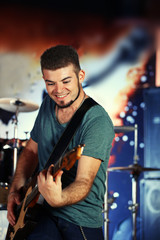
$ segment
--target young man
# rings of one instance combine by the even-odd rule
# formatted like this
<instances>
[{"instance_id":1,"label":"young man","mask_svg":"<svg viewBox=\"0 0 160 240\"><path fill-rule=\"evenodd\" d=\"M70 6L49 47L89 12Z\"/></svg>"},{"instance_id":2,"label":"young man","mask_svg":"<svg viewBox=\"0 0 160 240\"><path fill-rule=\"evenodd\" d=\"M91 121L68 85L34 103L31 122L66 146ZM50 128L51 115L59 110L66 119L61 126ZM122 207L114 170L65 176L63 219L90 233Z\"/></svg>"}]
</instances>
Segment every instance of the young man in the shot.
<instances>
[{"instance_id":1,"label":"young man","mask_svg":"<svg viewBox=\"0 0 160 240\"><path fill-rule=\"evenodd\" d=\"M68 151L81 144L85 144L85 148L81 157L69 171L64 170L59 173L54 180L51 171L51 166L45 175L43 171L38 175L38 187L40 192L44 198L44 211L41 215L38 225L28 238L28 240L51 239L57 240L64 239L68 240L77 239L99 240L103 239L102 227L103 223L102 210L104 198L106 171L111 148L111 144L114 137L114 131L112 123L108 115L100 105L95 105L88 110L84 117L69 146ZM39 171L43 170L45 163L48 159L55 145L72 117L83 102L88 97L83 90L82 83L85 77L85 73L80 67L77 53L72 47L68 46L59 45L46 50L41 57L41 64L42 72L48 94L45 98L41 106L34 126L31 132L31 137L18 162L14 178L8 199L8 220L13 226L15 223L14 208L16 204L20 204L20 197L19 190L25 183L30 176L39 162Z\"/></svg>"}]
</instances>

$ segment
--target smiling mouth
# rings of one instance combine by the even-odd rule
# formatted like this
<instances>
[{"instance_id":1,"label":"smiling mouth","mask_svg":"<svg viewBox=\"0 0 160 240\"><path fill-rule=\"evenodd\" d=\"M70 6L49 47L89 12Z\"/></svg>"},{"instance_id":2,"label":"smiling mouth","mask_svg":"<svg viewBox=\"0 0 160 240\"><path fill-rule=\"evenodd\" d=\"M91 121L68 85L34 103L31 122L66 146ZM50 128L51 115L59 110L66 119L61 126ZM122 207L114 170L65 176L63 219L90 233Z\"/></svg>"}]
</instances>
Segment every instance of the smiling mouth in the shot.
<instances>
[{"instance_id":1,"label":"smiling mouth","mask_svg":"<svg viewBox=\"0 0 160 240\"><path fill-rule=\"evenodd\" d=\"M67 96L69 94L64 94L62 95L55 95L57 99L58 98L63 98Z\"/></svg>"}]
</instances>

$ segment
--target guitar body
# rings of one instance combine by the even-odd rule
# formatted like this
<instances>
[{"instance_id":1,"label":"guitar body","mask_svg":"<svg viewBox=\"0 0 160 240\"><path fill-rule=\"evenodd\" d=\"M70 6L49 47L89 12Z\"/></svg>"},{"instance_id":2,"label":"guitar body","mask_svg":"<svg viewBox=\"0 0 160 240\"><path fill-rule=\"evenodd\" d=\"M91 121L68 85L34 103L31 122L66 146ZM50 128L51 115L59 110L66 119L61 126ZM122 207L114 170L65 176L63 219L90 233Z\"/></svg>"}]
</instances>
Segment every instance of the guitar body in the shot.
<instances>
[{"instance_id":1,"label":"guitar body","mask_svg":"<svg viewBox=\"0 0 160 240\"><path fill-rule=\"evenodd\" d=\"M14 228L10 225L9 224L8 231L6 237L6 239L4 240L25 240L29 234L33 231L37 224L36 222L32 221L26 221L24 227L20 229L19 228L15 234L14 232Z\"/></svg>"},{"instance_id":2,"label":"guitar body","mask_svg":"<svg viewBox=\"0 0 160 240\"><path fill-rule=\"evenodd\" d=\"M19 214L18 215L18 210L16 214L18 218L16 224L13 226L9 225L7 233L6 238L5 240L25 240L28 235L32 232L35 227L37 223L37 215L39 208L40 210L40 205L37 204L33 206L33 203L31 207L29 207L29 206L25 208L26 200L28 196L32 191L32 187L30 186L26 194Z\"/></svg>"}]
</instances>

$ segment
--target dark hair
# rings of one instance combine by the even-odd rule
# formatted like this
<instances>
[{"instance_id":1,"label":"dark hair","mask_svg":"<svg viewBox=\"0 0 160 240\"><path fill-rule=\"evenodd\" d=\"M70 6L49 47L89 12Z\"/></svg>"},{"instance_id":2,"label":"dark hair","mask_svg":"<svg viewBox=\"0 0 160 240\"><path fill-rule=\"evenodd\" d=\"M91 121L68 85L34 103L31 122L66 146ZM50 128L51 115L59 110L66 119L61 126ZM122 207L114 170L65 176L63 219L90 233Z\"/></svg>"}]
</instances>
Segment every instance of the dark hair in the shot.
<instances>
[{"instance_id":1,"label":"dark hair","mask_svg":"<svg viewBox=\"0 0 160 240\"><path fill-rule=\"evenodd\" d=\"M42 72L44 68L45 69L52 70L57 70L57 69L69 66L71 64L73 64L75 72L78 74L81 68L80 67L79 59L78 55L76 51L73 47L65 45L58 45L48 49L42 54L40 60Z\"/></svg>"}]
</instances>

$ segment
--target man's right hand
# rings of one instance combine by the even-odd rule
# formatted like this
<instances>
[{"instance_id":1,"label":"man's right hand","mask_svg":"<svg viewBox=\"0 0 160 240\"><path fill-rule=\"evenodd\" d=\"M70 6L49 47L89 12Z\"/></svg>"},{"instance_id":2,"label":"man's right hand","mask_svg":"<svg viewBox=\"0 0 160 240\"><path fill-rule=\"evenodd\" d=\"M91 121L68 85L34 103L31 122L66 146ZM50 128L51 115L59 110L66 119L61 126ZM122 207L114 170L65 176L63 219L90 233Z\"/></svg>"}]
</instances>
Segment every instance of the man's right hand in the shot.
<instances>
[{"instance_id":1,"label":"man's right hand","mask_svg":"<svg viewBox=\"0 0 160 240\"><path fill-rule=\"evenodd\" d=\"M16 221L15 213L14 213L16 205L19 205L21 203L20 198L20 194L17 192L10 192L8 196L8 200L7 209L8 213L7 211L7 218L10 224L13 226L15 225Z\"/></svg>"}]
</instances>

